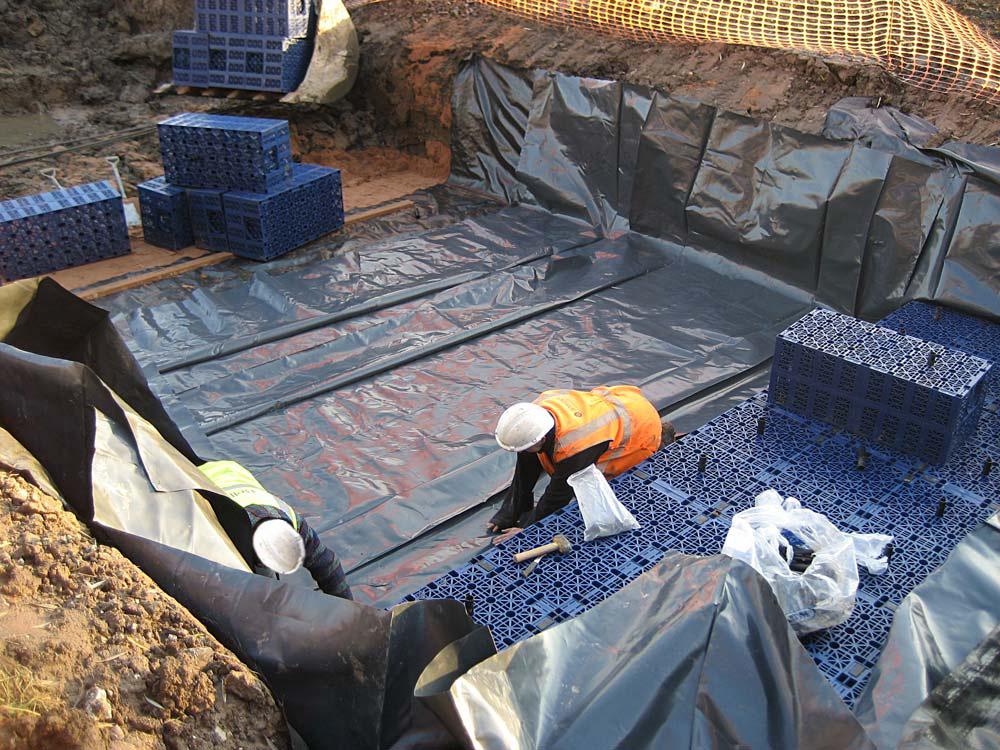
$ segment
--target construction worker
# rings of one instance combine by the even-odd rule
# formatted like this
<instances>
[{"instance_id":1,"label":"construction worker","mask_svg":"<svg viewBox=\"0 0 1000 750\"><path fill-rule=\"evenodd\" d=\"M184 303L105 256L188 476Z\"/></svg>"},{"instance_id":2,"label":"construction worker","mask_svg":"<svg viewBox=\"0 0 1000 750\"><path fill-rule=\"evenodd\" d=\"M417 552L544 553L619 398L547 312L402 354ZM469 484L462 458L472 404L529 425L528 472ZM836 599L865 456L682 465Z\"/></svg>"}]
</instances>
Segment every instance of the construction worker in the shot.
<instances>
[{"instance_id":1,"label":"construction worker","mask_svg":"<svg viewBox=\"0 0 1000 750\"><path fill-rule=\"evenodd\" d=\"M243 508L249 517L252 529L252 545L258 560L264 568L279 574L288 575L305 566L322 592L346 599L353 598L342 567L334 552L323 543L316 532L285 502L263 488L246 468L233 461L211 461L197 468L223 493Z\"/></svg>"},{"instance_id":2,"label":"construction worker","mask_svg":"<svg viewBox=\"0 0 1000 750\"><path fill-rule=\"evenodd\" d=\"M495 433L496 440L502 448L518 454L513 482L507 490L499 511L490 520L487 530L494 533L504 532L494 543L499 543L523 528L564 506L573 498L573 490L566 479L594 463L608 477L616 476L648 458L663 445L674 441L676 433L671 422L662 422L657 411L635 386L613 386L594 389L590 391L556 390L545 391L532 403L517 403L505 410L498 422ZM534 502L534 488L543 470L551 476L548 486L536 506Z\"/></svg>"}]
</instances>

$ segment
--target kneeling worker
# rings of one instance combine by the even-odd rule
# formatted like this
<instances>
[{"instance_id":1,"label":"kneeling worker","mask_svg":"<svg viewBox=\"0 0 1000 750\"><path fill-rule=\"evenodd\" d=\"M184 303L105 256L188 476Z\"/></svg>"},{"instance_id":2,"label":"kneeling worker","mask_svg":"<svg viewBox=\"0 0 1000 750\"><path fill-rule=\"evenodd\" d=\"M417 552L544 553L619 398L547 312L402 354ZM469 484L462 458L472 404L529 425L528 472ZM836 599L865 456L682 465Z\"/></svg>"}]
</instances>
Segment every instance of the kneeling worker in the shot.
<instances>
[{"instance_id":1,"label":"kneeling worker","mask_svg":"<svg viewBox=\"0 0 1000 750\"><path fill-rule=\"evenodd\" d=\"M573 498L573 490L566 479L594 463L610 479L651 457L663 445L673 442L676 434L671 422L662 422L656 409L635 386L613 386L594 389L590 391L552 390L544 392L532 403L516 403L500 416L495 432L496 440L503 449L518 453L513 482L508 489L500 509L493 517L487 527L490 532L506 532L495 541L502 541L526 526L564 506ZM549 484L536 506L534 502L534 489L543 469L551 476Z\"/></svg>"},{"instance_id":2,"label":"kneeling worker","mask_svg":"<svg viewBox=\"0 0 1000 750\"><path fill-rule=\"evenodd\" d=\"M197 467L221 491L246 511L252 527L252 545L259 562L266 568L278 574L290 575L303 566L309 571L320 590L325 593L347 599L353 598L341 564L334 552L323 543L316 532L285 502L263 488L246 468L233 461L212 461Z\"/></svg>"}]
</instances>

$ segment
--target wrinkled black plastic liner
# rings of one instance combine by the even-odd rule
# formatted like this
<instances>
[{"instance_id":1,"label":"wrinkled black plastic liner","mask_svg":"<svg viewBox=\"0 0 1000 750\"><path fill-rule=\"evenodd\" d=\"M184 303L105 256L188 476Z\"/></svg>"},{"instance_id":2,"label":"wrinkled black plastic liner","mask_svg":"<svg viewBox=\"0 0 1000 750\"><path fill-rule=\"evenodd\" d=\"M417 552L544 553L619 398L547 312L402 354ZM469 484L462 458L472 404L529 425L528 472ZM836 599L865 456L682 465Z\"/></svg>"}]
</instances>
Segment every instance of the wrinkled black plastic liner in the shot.
<instances>
[{"instance_id":1,"label":"wrinkled black plastic liner","mask_svg":"<svg viewBox=\"0 0 1000 750\"><path fill-rule=\"evenodd\" d=\"M510 647L491 659L491 644L477 630L443 650L422 674L415 693L469 747L517 750L589 748L831 748L873 748L861 727L794 637L767 583L745 564L720 555L701 559L670 552L660 563L609 599L569 621Z\"/></svg>"},{"instance_id":2,"label":"wrinkled black plastic liner","mask_svg":"<svg viewBox=\"0 0 1000 750\"><path fill-rule=\"evenodd\" d=\"M880 750L893 750L910 731L906 726L912 714L921 707L919 723L956 723L954 731L970 732L978 711L967 704L977 691L966 686L962 699L968 712L960 721L961 705L948 710L935 690L953 670L962 671L962 665L981 642L993 636L1000 621L1000 526L996 518L982 525L959 544L942 566L923 583L915 588L896 611L888 640L866 690L854 710ZM987 690L985 706L996 703L996 693L990 698ZM963 684L969 679L957 675L955 679ZM979 721L988 719L990 714L980 714Z\"/></svg>"},{"instance_id":3,"label":"wrinkled black plastic liner","mask_svg":"<svg viewBox=\"0 0 1000 750\"><path fill-rule=\"evenodd\" d=\"M965 661L942 681L908 721L904 729L903 737L898 746L899 750L928 750L940 748L951 750L989 750L1000 746L1000 626L969 655Z\"/></svg>"},{"instance_id":4,"label":"wrinkled black plastic liner","mask_svg":"<svg viewBox=\"0 0 1000 750\"><path fill-rule=\"evenodd\" d=\"M441 232L379 243L354 257L341 256L275 277L259 269L248 285L197 291L190 300L142 309L119 319L149 370L176 368L152 381L170 410L187 426L200 451L239 459L261 476L269 488L293 500L354 571L351 583L369 600L390 604L421 582L407 580L408 570L381 566L375 579L356 569L478 507L508 480L512 458L495 447L492 424L504 406L556 383L588 388L607 382L637 382L660 408L739 375L769 359L774 335L811 306L809 296L730 266L719 259L634 235L598 240L588 227L524 206L464 221ZM409 296L433 283L440 291L318 328L311 321L393 295ZM178 357L204 358L205 345L231 349L234 353L177 369ZM267 338L281 325L301 329L299 335L246 348L253 337ZM430 578L456 562L439 557L418 575Z\"/></svg>"}]
</instances>

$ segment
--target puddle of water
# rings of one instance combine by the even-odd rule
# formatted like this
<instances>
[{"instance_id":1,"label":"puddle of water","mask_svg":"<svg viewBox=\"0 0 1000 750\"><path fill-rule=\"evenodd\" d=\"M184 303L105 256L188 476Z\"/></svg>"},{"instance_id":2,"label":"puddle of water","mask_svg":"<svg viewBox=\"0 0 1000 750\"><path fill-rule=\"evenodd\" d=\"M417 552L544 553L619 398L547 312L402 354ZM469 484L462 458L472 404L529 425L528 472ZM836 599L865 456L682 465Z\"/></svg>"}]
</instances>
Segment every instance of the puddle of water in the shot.
<instances>
[{"instance_id":1,"label":"puddle of water","mask_svg":"<svg viewBox=\"0 0 1000 750\"><path fill-rule=\"evenodd\" d=\"M0 148L10 148L54 140L61 131L61 127L57 121L47 114L18 114L16 115L0 115Z\"/></svg>"}]
</instances>

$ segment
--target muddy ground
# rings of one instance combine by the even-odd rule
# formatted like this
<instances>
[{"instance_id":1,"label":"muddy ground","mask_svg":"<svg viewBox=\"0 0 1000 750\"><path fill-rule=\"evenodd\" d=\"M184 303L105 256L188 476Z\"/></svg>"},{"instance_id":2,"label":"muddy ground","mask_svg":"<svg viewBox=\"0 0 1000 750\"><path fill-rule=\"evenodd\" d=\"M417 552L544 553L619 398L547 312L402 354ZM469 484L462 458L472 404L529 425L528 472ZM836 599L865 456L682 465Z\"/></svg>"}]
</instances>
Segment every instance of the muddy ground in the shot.
<instances>
[{"instance_id":1,"label":"muddy ground","mask_svg":"<svg viewBox=\"0 0 1000 750\"><path fill-rule=\"evenodd\" d=\"M98 545L83 525L57 501L13 474L0 469L0 750L124 750L242 748L246 750L276 750L289 747L281 713L261 681L222 646L191 615L113 548Z\"/></svg>"}]
</instances>

